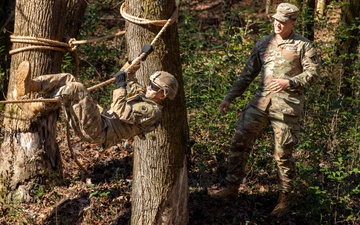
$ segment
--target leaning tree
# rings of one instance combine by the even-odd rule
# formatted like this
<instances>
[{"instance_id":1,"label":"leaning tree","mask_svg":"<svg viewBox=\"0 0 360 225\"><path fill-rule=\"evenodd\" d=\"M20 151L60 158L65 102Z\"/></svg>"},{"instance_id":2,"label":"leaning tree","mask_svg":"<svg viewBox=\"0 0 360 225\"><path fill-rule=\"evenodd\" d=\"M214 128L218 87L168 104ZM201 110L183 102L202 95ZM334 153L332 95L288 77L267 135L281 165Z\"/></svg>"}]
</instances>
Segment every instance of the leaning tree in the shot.
<instances>
[{"instance_id":1,"label":"leaning tree","mask_svg":"<svg viewBox=\"0 0 360 225\"><path fill-rule=\"evenodd\" d=\"M138 80L144 85L148 84L150 75L158 70L164 70L174 75L179 82L179 92L173 101L167 100L164 104L163 115L160 126L153 132L147 134L145 140L135 138L134 151L132 203L132 224L187 224L188 220L188 193L187 170L185 155L187 148L188 133L187 124L185 100L182 77L177 26L175 22L165 30L153 45L154 50L143 63L137 74ZM152 43L160 32L164 24L156 23L160 20L169 20L177 9L175 0L142 1L138 0L126 0L123 11L132 16L127 22L126 31L127 48L129 60L135 59L144 45ZM146 22L139 19L146 19Z\"/></svg>"},{"instance_id":2,"label":"leaning tree","mask_svg":"<svg viewBox=\"0 0 360 225\"><path fill-rule=\"evenodd\" d=\"M31 190L37 185L49 184L54 173L61 175L62 164L60 158L59 149L56 140L56 124L58 117L58 112L54 111L45 116L32 119L24 119L23 113L16 104L8 104L6 107L4 123L4 141L1 146L0 157L0 192L2 196L2 200L16 198L21 201L29 201L31 198ZM61 42L65 42L68 37L74 37L79 29L79 19L83 17L84 11L86 7L86 1L78 0L16 0L15 13L14 32L12 36L12 40L18 40L13 43L7 99L12 101L16 98L15 94L16 72L18 65L23 61L29 61L31 69L32 78L44 74L59 73L61 70L61 65L66 47L52 46L51 41ZM35 39L43 39L49 46L40 45Z\"/></svg>"}]
</instances>

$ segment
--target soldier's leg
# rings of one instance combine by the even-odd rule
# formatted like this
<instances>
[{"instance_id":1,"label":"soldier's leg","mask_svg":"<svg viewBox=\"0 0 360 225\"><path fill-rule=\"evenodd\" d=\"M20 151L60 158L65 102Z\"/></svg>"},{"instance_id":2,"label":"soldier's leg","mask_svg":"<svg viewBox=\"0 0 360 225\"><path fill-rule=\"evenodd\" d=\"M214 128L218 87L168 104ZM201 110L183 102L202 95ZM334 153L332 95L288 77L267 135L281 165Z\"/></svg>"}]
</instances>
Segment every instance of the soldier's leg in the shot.
<instances>
[{"instance_id":1,"label":"soldier's leg","mask_svg":"<svg viewBox=\"0 0 360 225\"><path fill-rule=\"evenodd\" d=\"M92 99L88 91L84 85L80 83L76 82L71 82L63 86L59 89L55 95L64 101L65 110L67 118L69 118L70 125L81 138L86 141L100 144L104 143L106 137L105 128L105 124L100 113L100 110L98 106Z\"/></svg>"},{"instance_id":2,"label":"soldier's leg","mask_svg":"<svg viewBox=\"0 0 360 225\"><path fill-rule=\"evenodd\" d=\"M62 73L56 74L44 75L31 79L31 72L30 63L27 61L23 61L19 66L16 72L17 77L16 86L16 96L21 97L31 92L40 92L44 93L51 92L70 82L74 82L76 80L74 76L68 73Z\"/></svg>"},{"instance_id":3,"label":"soldier's leg","mask_svg":"<svg viewBox=\"0 0 360 225\"><path fill-rule=\"evenodd\" d=\"M254 141L261 135L264 130L269 124L269 120L266 113L255 108L250 106L250 107L247 106L243 111L240 116L238 120L235 134L232 139L229 156L228 157L228 166L227 175L225 179L227 183L225 188L217 193L211 194L212 197L219 199L228 199L237 196L240 183L242 183L245 176L245 169L249 155L251 151Z\"/></svg>"},{"instance_id":4,"label":"soldier's leg","mask_svg":"<svg viewBox=\"0 0 360 225\"><path fill-rule=\"evenodd\" d=\"M246 173L245 168L253 145L255 141L263 132L265 128L269 125L270 121L268 117L267 113L260 110L251 106L246 108L241 114L237 122L236 127L236 131L232 139L230 148L230 152L228 158L228 167L226 179L229 182L238 184L242 183Z\"/></svg>"},{"instance_id":5,"label":"soldier's leg","mask_svg":"<svg viewBox=\"0 0 360 225\"><path fill-rule=\"evenodd\" d=\"M19 66L16 72L17 73L16 90L15 95L17 99L28 100L30 99L30 92L37 92L37 94L33 94L38 98L40 97L38 93L45 93L44 97L52 97L53 92L61 86L67 84L65 83L73 81L76 79L70 74L57 74L40 76L34 79L31 79L31 74L30 65L28 61L23 61ZM23 117L28 118L33 118L42 113L58 109L61 104L54 102L47 103L41 102L21 103L17 105L24 111Z\"/></svg>"},{"instance_id":6,"label":"soldier's leg","mask_svg":"<svg viewBox=\"0 0 360 225\"><path fill-rule=\"evenodd\" d=\"M293 182L295 175L296 171L295 163L292 158L292 154L298 142L299 122L299 117L297 116L283 115L283 120L277 118L270 120L274 131L275 143L274 158L276 162L278 170L278 175L280 182L280 192L277 206L274 209L270 215L279 216L286 213L289 209L291 204L290 193L293 188Z\"/></svg>"},{"instance_id":7,"label":"soldier's leg","mask_svg":"<svg viewBox=\"0 0 360 225\"><path fill-rule=\"evenodd\" d=\"M299 118L297 117L284 115L284 121L276 119L272 120L271 122L274 132L275 143L274 156L278 169L278 174L280 181L280 189L285 191L292 190L292 182L295 175L295 163L292 158L292 154L298 142L299 122Z\"/></svg>"},{"instance_id":8,"label":"soldier's leg","mask_svg":"<svg viewBox=\"0 0 360 225\"><path fill-rule=\"evenodd\" d=\"M55 91L68 83L72 82L76 82L76 78L71 74L67 73L58 73L60 74L55 74L43 75L33 79L33 81L36 85L38 89L37 91L43 93L50 93Z\"/></svg>"}]
</instances>

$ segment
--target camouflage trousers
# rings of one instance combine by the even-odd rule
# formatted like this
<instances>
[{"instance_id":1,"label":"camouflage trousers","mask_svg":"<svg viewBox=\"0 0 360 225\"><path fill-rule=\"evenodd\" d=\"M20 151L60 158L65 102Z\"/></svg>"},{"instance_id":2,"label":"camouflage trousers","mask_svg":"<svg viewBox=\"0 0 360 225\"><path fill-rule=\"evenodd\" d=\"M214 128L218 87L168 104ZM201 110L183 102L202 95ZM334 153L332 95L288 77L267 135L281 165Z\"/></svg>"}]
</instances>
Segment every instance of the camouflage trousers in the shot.
<instances>
[{"instance_id":1,"label":"camouflage trousers","mask_svg":"<svg viewBox=\"0 0 360 225\"><path fill-rule=\"evenodd\" d=\"M228 157L228 169L226 178L227 182L240 184L245 177L246 173L245 168L253 145L256 139L264 132L265 128L271 125L274 133L275 147L273 154L278 170L278 175L280 182L280 189L287 191L292 190L292 181L295 175L295 163L292 158L292 154L298 141L297 135L299 131L299 116L286 115L282 113L272 111L271 105L266 112L260 110L252 106L247 105L239 117L236 126L236 131L232 139L229 156Z\"/></svg>"},{"instance_id":2,"label":"camouflage trousers","mask_svg":"<svg viewBox=\"0 0 360 225\"><path fill-rule=\"evenodd\" d=\"M101 115L100 110L97 104L95 104L85 86L81 83L77 82L73 75L66 73L61 73L59 74L43 75L35 78L35 81L40 82L41 88L39 92L47 93L52 96L59 97L63 101L66 117L68 118L70 125L81 138L86 141L100 144L105 142L106 136L106 132L105 130L106 126Z\"/></svg>"}]
</instances>

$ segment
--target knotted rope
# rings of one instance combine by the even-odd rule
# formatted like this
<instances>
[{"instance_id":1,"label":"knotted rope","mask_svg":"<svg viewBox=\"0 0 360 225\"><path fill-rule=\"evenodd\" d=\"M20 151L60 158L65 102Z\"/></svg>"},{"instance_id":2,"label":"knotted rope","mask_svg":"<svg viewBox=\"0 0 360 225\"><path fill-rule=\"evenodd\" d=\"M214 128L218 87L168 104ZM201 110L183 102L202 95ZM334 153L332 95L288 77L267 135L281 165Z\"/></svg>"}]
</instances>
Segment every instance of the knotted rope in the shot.
<instances>
[{"instance_id":1,"label":"knotted rope","mask_svg":"<svg viewBox=\"0 0 360 225\"><path fill-rule=\"evenodd\" d=\"M75 76L77 77L79 73L79 59L77 51L77 46L81 44L86 44L100 41L113 38L121 35L125 34L125 31L120 31L115 34L103 37L96 38L88 40L82 40L78 41L74 38L69 39L68 43L43 38L24 36L10 35L10 39L12 43L17 43L28 44L32 46L21 47L16 49L10 50L9 54L13 55L24 51L35 50L50 50L64 52L73 52L76 66L76 71Z\"/></svg>"},{"instance_id":2,"label":"knotted rope","mask_svg":"<svg viewBox=\"0 0 360 225\"><path fill-rule=\"evenodd\" d=\"M64 51L65 48L71 51L76 51L76 45L99 41L100 40L107 39L121 35L122 35L126 32L124 30L113 35L100 38L92 39L94 40L77 41L74 39L70 39L68 43L54 41L42 38L28 37L19 37L13 36L14 43L15 42L35 44L39 46L30 46L17 49L12 51L10 54L15 54L21 51L36 49L47 49L60 51ZM125 10L125 3L123 3L120 8L120 13L124 18L130 22L141 25L145 24L159 26L163 26L151 43L152 46L157 42L160 37L166 30L166 29L176 21L178 16L178 5L177 3L171 17L167 20L155 20L153 21L141 18L136 17L128 14ZM50 98L48 99L38 99L20 100L4 101L0 101L0 104L15 103L43 102L59 102L60 100L56 98ZM138 65L147 55L147 53L143 52L138 57L133 60L129 66L124 72L126 72L136 65ZM88 88L88 92L99 88L114 82L117 78L113 77L103 82Z\"/></svg>"}]
</instances>

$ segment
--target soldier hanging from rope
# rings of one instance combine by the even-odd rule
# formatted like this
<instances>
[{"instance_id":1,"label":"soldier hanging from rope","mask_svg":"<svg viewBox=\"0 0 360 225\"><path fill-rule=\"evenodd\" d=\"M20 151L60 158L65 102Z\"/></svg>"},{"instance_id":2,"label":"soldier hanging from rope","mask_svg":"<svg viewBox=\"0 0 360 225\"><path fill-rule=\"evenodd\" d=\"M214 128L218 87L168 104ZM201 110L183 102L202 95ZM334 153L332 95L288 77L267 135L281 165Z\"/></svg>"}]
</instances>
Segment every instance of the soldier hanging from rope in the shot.
<instances>
[{"instance_id":1,"label":"soldier hanging from rope","mask_svg":"<svg viewBox=\"0 0 360 225\"><path fill-rule=\"evenodd\" d=\"M56 102L47 103L43 102L22 103L18 106L31 118L43 114L48 111L58 109L63 104L65 113L71 126L79 137L85 141L100 144L104 147L112 146L124 139L128 139L137 135L141 138L145 138L144 134L155 129L161 119L162 103L166 98L174 99L178 88L178 83L174 76L164 71L158 71L150 76L150 82L146 89L139 84L135 77L135 73L139 68L139 64L131 65L127 63L115 76L117 89L113 90L113 96L110 110L102 110L100 106L93 101L86 87L81 83L77 82L76 78L72 75L67 73L44 75L31 80L31 73L29 61L24 61L19 66L17 70L17 77L16 90L18 99L31 92L46 93L60 100ZM127 93L127 85L130 91Z\"/></svg>"}]
</instances>

